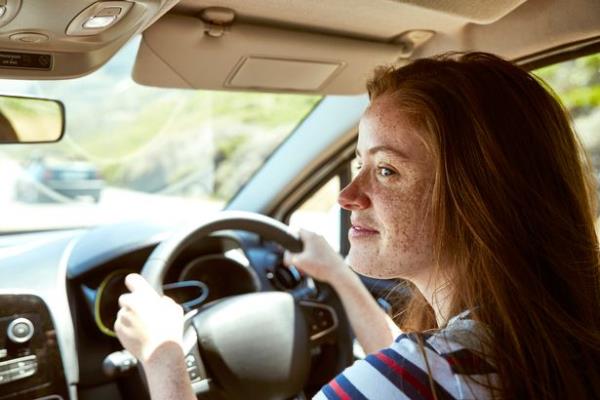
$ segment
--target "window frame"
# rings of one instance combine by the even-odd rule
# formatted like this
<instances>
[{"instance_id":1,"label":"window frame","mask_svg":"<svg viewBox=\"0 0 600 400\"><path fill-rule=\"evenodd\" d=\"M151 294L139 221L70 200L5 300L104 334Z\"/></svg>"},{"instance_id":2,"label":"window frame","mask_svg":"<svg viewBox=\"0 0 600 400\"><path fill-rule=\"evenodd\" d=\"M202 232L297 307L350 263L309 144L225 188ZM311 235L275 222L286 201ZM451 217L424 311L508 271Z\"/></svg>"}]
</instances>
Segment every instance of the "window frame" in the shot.
<instances>
[{"instance_id":1,"label":"window frame","mask_svg":"<svg viewBox=\"0 0 600 400\"><path fill-rule=\"evenodd\" d=\"M336 177L339 179L340 190L348 184L352 180L351 171L351 164L352 158L344 157L342 162L338 164L335 168L314 184L306 191L293 203L287 209L283 216L283 222L289 225L291 216L295 212L316 193L329 182ZM339 216L340 220L340 230L338 233L338 240L340 253L344 258L348 253L350 245L347 235L342 234L350 228L350 213L342 208L340 208Z\"/></svg>"}]
</instances>

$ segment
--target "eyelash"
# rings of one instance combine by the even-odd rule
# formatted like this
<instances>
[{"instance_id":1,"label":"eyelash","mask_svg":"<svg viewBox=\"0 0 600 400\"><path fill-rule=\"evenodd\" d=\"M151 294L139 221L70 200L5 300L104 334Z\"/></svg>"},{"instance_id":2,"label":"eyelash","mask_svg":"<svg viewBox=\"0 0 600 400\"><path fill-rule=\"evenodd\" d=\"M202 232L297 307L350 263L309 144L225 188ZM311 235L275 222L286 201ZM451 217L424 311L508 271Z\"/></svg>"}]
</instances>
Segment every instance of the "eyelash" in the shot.
<instances>
[{"instance_id":1,"label":"eyelash","mask_svg":"<svg viewBox=\"0 0 600 400\"><path fill-rule=\"evenodd\" d=\"M377 169L378 175L384 178L387 178L392 176L396 174L396 172L390 168L379 166L381 167L377 167ZM355 168L357 171L361 169L362 168L362 164L357 164ZM389 174L387 175L382 174L381 172L385 170L385 171L389 171Z\"/></svg>"},{"instance_id":2,"label":"eyelash","mask_svg":"<svg viewBox=\"0 0 600 400\"><path fill-rule=\"evenodd\" d=\"M385 167L378 167L377 169L380 176L386 178L394 175L395 173L392 169ZM385 175L381 172L383 171L389 171L389 174L387 175Z\"/></svg>"}]
</instances>

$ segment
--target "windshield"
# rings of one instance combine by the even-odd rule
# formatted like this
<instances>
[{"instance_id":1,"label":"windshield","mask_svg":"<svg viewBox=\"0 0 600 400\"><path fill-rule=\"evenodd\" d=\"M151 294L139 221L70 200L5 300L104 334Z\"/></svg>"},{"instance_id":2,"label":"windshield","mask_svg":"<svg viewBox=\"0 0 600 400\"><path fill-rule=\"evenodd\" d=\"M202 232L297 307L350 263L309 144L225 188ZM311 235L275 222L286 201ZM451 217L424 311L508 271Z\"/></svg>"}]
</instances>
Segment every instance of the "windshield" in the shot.
<instances>
[{"instance_id":1,"label":"windshield","mask_svg":"<svg viewBox=\"0 0 600 400\"><path fill-rule=\"evenodd\" d=\"M2 212L0 231L35 230L87 226L138 218L161 217L168 219L186 219L223 208L226 203L263 163L272 151L285 139L320 100L320 96L206 91L183 89L170 89L140 86L132 80L131 73L140 39L136 38L115 55L111 61L93 74L72 80L40 81L0 80L3 94L31 95L62 100L66 110L66 130L64 138L59 143L36 145L5 145L0 148L0 205Z\"/></svg>"}]
</instances>

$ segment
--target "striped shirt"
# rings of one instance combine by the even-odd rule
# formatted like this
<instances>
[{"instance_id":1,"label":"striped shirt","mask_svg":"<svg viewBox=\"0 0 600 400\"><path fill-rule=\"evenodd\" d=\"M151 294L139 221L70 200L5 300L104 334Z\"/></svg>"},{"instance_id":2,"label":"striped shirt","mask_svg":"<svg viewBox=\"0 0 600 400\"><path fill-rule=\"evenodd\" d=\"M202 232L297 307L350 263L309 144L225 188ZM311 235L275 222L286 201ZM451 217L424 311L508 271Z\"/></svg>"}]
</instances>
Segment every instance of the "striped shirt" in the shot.
<instances>
[{"instance_id":1,"label":"striped shirt","mask_svg":"<svg viewBox=\"0 0 600 400\"><path fill-rule=\"evenodd\" d=\"M381 399L389 400L396 399L439 399L486 399L491 397L489 391L482 385L496 385L497 376L493 366L481 357L483 338L489 334L480 324L469 318L468 311L456 316L450 320L444 329L419 333L404 333L397 337L391 346L357 361L320 390L312 400Z\"/></svg>"}]
</instances>

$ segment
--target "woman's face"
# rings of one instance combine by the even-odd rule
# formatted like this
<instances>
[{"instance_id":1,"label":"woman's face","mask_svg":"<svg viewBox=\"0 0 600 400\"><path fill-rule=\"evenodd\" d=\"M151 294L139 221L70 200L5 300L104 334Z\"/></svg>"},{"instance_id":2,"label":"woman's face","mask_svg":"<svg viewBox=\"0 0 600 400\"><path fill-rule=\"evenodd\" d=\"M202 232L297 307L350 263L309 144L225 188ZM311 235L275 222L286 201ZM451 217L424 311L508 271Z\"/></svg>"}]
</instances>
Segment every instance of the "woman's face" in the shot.
<instances>
[{"instance_id":1,"label":"woman's face","mask_svg":"<svg viewBox=\"0 0 600 400\"><path fill-rule=\"evenodd\" d=\"M416 279L428 273L433 264L431 231L432 225L429 211L431 206L431 189L434 173L433 163L422 140L422 136L394 102L393 97L384 94L374 100L360 120L357 153L359 169L358 174L349 185L341 191L338 201L341 206L351 212L352 227L348 234L351 245L348 260L354 270L364 275L379 278L393 278Z\"/></svg>"}]
</instances>

